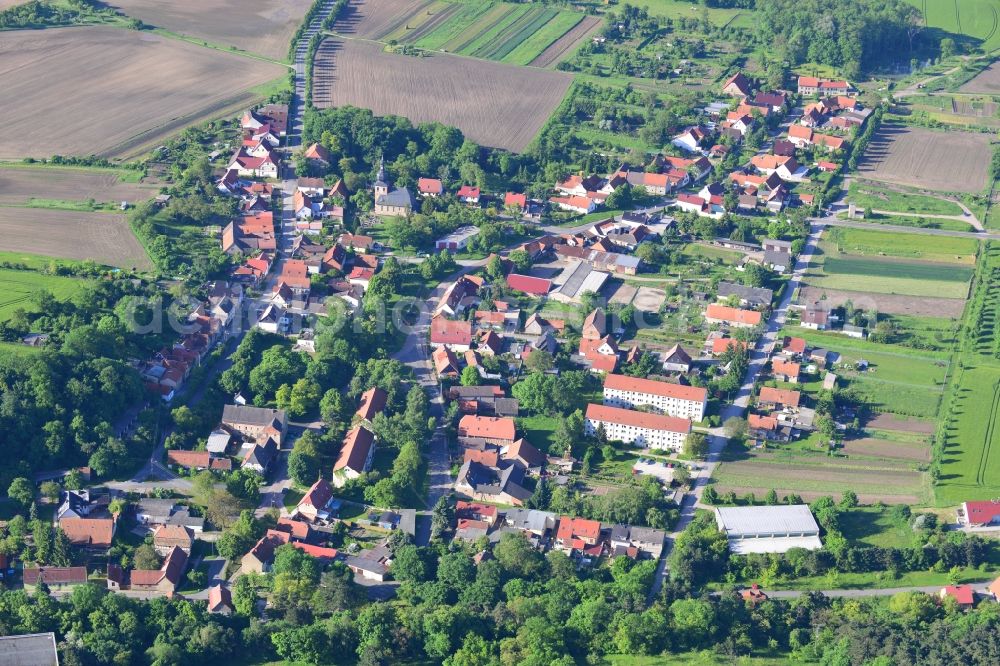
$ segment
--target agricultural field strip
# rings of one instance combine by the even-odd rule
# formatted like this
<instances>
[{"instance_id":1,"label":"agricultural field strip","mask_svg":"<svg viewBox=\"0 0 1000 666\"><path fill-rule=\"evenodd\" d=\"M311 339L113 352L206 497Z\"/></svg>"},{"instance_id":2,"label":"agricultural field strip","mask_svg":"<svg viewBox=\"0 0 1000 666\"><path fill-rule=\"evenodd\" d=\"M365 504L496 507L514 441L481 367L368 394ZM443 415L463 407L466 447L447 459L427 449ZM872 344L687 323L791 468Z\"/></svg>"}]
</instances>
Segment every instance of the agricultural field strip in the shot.
<instances>
[{"instance_id":1,"label":"agricultural field strip","mask_svg":"<svg viewBox=\"0 0 1000 666\"><path fill-rule=\"evenodd\" d=\"M561 53L583 36L576 27L584 22L585 16L581 14L566 12L559 12L537 32L530 35L515 48L503 60L518 65L533 65L537 59L542 58L546 51L566 38L570 42L559 47Z\"/></svg>"},{"instance_id":2,"label":"agricultural field strip","mask_svg":"<svg viewBox=\"0 0 1000 666\"><path fill-rule=\"evenodd\" d=\"M899 260L889 260L847 256L837 257L826 257L823 262L824 271L828 273L843 274L870 275L877 278L890 277L918 280L935 280L967 283L972 277L974 269L948 265L932 264L928 262L919 263Z\"/></svg>"}]
</instances>

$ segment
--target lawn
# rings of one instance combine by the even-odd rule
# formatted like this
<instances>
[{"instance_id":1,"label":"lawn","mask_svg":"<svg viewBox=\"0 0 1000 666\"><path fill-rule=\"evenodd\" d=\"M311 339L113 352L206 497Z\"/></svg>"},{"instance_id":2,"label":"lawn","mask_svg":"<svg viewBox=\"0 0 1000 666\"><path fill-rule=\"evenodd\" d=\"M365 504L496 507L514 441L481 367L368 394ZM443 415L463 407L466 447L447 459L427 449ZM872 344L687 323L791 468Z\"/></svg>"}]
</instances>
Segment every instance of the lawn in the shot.
<instances>
[{"instance_id":1,"label":"lawn","mask_svg":"<svg viewBox=\"0 0 1000 666\"><path fill-rule=\"evenodd\" d=\"M826 231L822 247L826 253L836 252L851 255L862 255L889 256L938 262L974 265L980 242L976 239L947 237L915 233L901 233L894 231L886 231L850 228L831 228Z\"/></svg>"},{"instance_id":2,"label":"lawn","mask_svg":"<svg viewBox=\"0 0 1000 666\"><path fill-rule=\"evenodd\" d=\"M966 366L957 371L952 402L948 408L944 450L941 457L941 472L936 494L939 504L948 505L967 500L988 500L1000 496L1000 432L996 426L1000 412L1000 367L985 363L972 367L966 362Z\"/></svg>"},{"instance_id":3,"label":"lawn","mask_svg":"<svg viewBox=\"0 0 1000 666\"><path fill-rule=\"evenodd\" d=\"M909 347L939 351L949 351L955 348L958 342L959 322L948 318L899 315L892 315L891 319L897 330L897 335L904 344Z\"/></svg>"},{"instance_id":4,"label":"lawn","mask_svg":"<svg viewBox=\"0 0 1000 666\"><path fill-rule=\"evenodd\" d=\"M31 311L35 309L31 301L32 294L45 290L49 292L58 300L64 300L72 296L87 283L83 280L67 277L47 275L36 272L4 269L0 269L0 321L5 321L11 317L14 311L20 308Z\"/></svg>"},{"instance_id":5,"label":"lawn","mask_svg":"<svg viewBox=\"0 0 1000 666\"><path fill-rule=\"evenodd\" d=\"M682 254L686 256L718 261L733 266L737 265L744 255L741 251L714 246L691 243L683 247Z\"/></svg>"},{"instance_id":6,"label":"lawn","mask_svg":"<svg viewBox=\"0 0 1000 666\"><path fill-rule=\"evenodd\" d=\"M840 529L845 538L852 542L860 542L870 545L891 548L905 548L911 545L913 541L914 533L906 521L898 522L893 520L888 510L878 507L857 507L851 510L840 512L838 519Z\"/></svg>"},{"instance_id":7,"label":"lawn","mask_svg":"<svg viewBox=\"0 0 1000 666\"><path fill-rule=\"evenodd\" d=\"M945 586L950 584L950 572L912 571L892 577L885 572L851 573L837 573L833 575L807 576L774 583L767 589L780 590L866 589L879 589L905 587ZM998 569L995 565L987 565L983 570L968 567L960 569L958 573L960 583L975 583L993 580Z\"/></svg>"},{"instance_id":8,"label":"lawn","mask_svg":"<svg viewBox=\"0 0 1000 666\"><path fill-rule=\"evenodd\" d=\"M559 418L543 415L537 415L528 417L521 417L517 418L518 427L524 432L527 440L544 452L548 450L552 454L562 453L551 450L555 440L554 435L559 423Z\"/></svg>"},{"instance_id":9,"label":"lawn","mask_svg":"<svg viewBox=\"0 0 1000 666\"><path fill-rule=\"evenodd\" d=\"M848 201L855 204L860 208L870 208L874 210L931 215L943 215L962 216L963 210L957 203L936 197L912 193L904 193L865 182L852 181L849 188Z\"/></svg>"}]
</instances>

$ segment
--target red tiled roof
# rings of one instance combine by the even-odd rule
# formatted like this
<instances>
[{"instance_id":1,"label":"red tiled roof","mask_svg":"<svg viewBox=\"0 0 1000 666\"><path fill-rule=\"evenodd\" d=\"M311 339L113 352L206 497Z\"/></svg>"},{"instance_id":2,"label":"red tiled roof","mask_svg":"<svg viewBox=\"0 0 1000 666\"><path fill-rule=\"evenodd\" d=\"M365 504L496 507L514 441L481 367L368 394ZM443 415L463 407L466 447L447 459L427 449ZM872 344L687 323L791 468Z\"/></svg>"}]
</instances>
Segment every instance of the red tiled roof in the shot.
<instances>
[{"instance_id":1,"label":"red tiled roof","mask_svg":"<svg viewBox=\"0 0 1000 666\"><path fill-rule=\"evenodd\" d=\"M599 521L580 518L571 518L567 516L561 516L559 522L557 533L557 539L567 541L576 538L595 540L600 537L601 524Z\"/></svg>"},{"instance_id":2,"label":"red tiled roof","mask_svg":"<svg viewBox=\"0 0 1000 666\"><path fill-rule=\"evenodd\" d=\"M772 361L772 370L774 375L785 375L791 377L797 377L800 372L800 364L795 362L790 362L777 359Z\"/></svg>"},{"instance_id":3,"label":"red tiled roof","mask_svg":"<svg viewBox=\"0 0 1000 666\"><path fill-rule=\"evenodd\" d=\"M509 288L529 294L541 296L547 294L551 288L551 281L546 279L512 273L505 278Z\"/></svg>"},{"instance_id":4,"label":"red tiled roof","mask_svg":"<svg viewBox=\"0 0 1000 666\"><path fill-rule=\"evenodd\" d=\"M511 192L505 193L504 204L506 206L519 206L523 209L527 207L527 198L525 194L519 194Z\"/></svg>"},{"instance_id":5,"label":"red tiled roof","mask_svg":"<svg viewBox=\"0 0 1000 666\"><path fill-rule=\"evenodd\" d=\"M753 414L748 415L748 426L755 429L774 430L777 428L778 422L776 417Z\"/></svg>"},{"instance_id":6,"label":"red tiled roof","mask_svg":"<svg viewBox=\"0 0 1000 666\"><path fill-rule=\"evenodd\" d=\"M996 517L1000 516L1000 504L992 501L972 501L965 503L965 508L967 515L967 521L972 524L983 524L992 522Z\"/></svg>"},{"instance_id":7,"label":"red tiled roof","mask_svg":"<svg viewBox=\"0 0 1000 666\"><path fill-rule=\"evenodd\" d=\"M418 178L418 192L425 194L441 194L443 191L443 185L441 179L427 178Z\"/></svg>"},{"instance_id":8,"label":"red tiled roof","mask_svg":"<svg viewBox=\"0 0 1000 666\"><path fill-rule=\"evenodd\" d=\"M64 518L59 521L59 526L73 545L84 546L111 547L114 531L114 521L110 518Z\"/></svg>"},{"instance_id":9,"label":"red tiled roof","mask_svg":"<svg viewBox=\"0 0 1000 666\"><path fill-rule=\"evenodd\" d=\"M497 467L499 462L499 451L495 450L483 450L467 449L464 451L463 462L473 461L491 467Z\"/></svg>"},{"instance_id":10,"label":"red tiled roof","mask_svg":"<svg viewBox=\"0 0 1000 666\"><path fill-rule=\"evenodd\" d=\"M800 354L804 354L806 349L806 343L805 339L797 337L785 337L783 340L783 349L790 352Z\"/></svg>"},{"instance_id":11,"label":"red tiled roof","mask_svg":"<svg viewBox=\"0 0 1000 666\"><path fill-rule=\"evenodd\" d=\"M480 196L480 188L467 185L463 185L457 192L457 196L460 198L465 198L478 199Z\"/></svg>"},{"instance_id":12,"label":"red tiled roof","mask_svg":"<svg viewBox=\"0 0 1000 666\"><path fill-rule=\"evenodd\" d=\"M799 403L801 395L798 391L774 388L772 387L761 387L759 397L759 402L779 404L790 407L797 407Z\"/></svg>"},{"instance_id":13,"label":"red tiled roof","mask_svg":"<svg viewBox=\"0 0 1000 666\"><path fill-rule=\"evenodd\" d=\"M637 392L684 400L703 402L707 399L707 390L703 388L670 383L618 374L610 374L605 377L604 388L608 389Z\"/></svg>"},{"instance_id":14,"label":"red tiled roof","mask_svg":"<svg viewBox=\"0 0 1000 666\"><path fill-rule=\"evenodd\" d=\"M431 329L431 342L438 344L445 344L470 345L472 341L472 327L471 322L459 320L450 320L444 317L439 316L432 318Z\"/></svg>"},{"instance_id":15,"label":"red tiled roof","mask_svg":"<svg viewBox=\"0 0 1000 666\"><path fill-rule=\"evenodd\" d=\"M338 553L337 549L325 547L299 542L292 542L292 546L317 559L324 560L332 560L336 559Z\"/></svg>"},{"instance_id":16,"label":"red tiled roof","mask_svg":"<svg viewBox=\"0 0 1000 666\"><path fill-rule=\"evenodd\" d=\"M334 466L333 470L350 469L358 472L362 471L371 448L374 444L374 436L372 432L361 426L356 426L349 431L345 437L338 459Z\"/></svg>"},{"instance_id":17,"label":"red tiled roof","mask_svg":"<svg viewBox=\"0 0 1000 666\"><path fill-rule=\"evenodd\" d=\"M308 539L311 531L311 527L308 523L288 518L279 518L275 529L289 534L292 538L302 540Z\"/></svg>"},{"instance_id":18,"label":"red tiled roof","mask_svg":"<svg viewBox=\"0 0 1000 666\"><path fill-rule=\"evenodd\" d=\"M715 338L712 342L712 354L721 354L727 351L728 347L732 344L736 348L742 347L745 349L749 347L747 342L730 338Z\"/></svg>"},{"instance_id":19,"label":"red tiled roof","mask_svg":"<svg viewBox=\"0 0 1000 666\"><path fill-rule=\"evenodd\" d=\"M687 419L620 408L590 403L587 408L586 413L587 420L602 421L635 427L674 432L688 433L691 429L691 422Z\"/></svg>"},{"instance_id":20,"label":"red tiled roof","mask_svg":"<svg viewBox=\"0 0 1000 666\"><path fill-rule=\"evenodd\" d=\"M974 592L971 585L961 585L955 586L949 585L942 588L940 595L942 599L947 596L952 598L962 605L972 605L974 602Z\"/></svg>"},{"instance_id":21,"label":"red tiled roof","mask_svg":"<svg viewBox=\"0 0 1000 666\"><path fill-rule=\"evenodd\" d=\"M541 467L545 462L545 457L540 451L524 438L522 438L509 445L504 456L505 459L519 459L525 463L528 467Z\"/></svg>"},{"instance_id":22,"label":"red tiled roof","mask_svg":"<svg viewBox=\"0 0 1000 666\"><path fill-rule=\"evenodd\" d=\"M361 419L371 421L377 413L383 411L386 405L388 396L384 390L378 387L373 387L362 394L359 407L356 413Z\"/></svg>"},{"instance_id":23,"label":"red tiled roof","mask_svg":"<svg viewBox=\"0 0 1000 666\"><path fill-rule=\"evenodd\" d=\"M466 415L461 418L458 425L458 437L471 437L514 441L516 432L515 423L513 419L506 417L490 417L471 415Z\"/></svg>"},{"instance_id":24,"label":"red tiled roof","mask_svg":"<svg viewBox=\"0 0 1000 666\"><path fill-rule=\"evenodd\" d=\"M324 508L329 502L333 495L332 488L329 483L323 479L318 479L300 500L297 505L298 507L307 506L312 506L318 509Z\"/></svg>"},{"instance_id":25,"label":"red tiled roof","mask_svg":"<svg viewBox=\"0 0 1000 666\"><path fill-rule=\"evenodd\" d=\"M707 308L705 314L706 318L716 319L728 322L752 325L758 325L761 321L761 313L757 311L745 310L717 304L710 304Z\"/></svg>"}]
</instances>

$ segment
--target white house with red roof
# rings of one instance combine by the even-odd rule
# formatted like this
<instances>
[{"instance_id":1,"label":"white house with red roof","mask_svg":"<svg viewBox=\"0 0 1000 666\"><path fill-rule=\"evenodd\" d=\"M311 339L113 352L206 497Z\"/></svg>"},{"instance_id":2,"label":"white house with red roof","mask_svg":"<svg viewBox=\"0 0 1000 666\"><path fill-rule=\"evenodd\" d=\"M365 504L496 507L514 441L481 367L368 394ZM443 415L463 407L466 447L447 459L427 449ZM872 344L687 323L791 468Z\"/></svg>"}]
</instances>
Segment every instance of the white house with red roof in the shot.
<instances>
[{"instance_id":1,"label":"white house with red roof","mask_svg":"<svg viewBox=\"0 0 1000 666\"><path fill-rule=\"evenodd\" d=\"M456 352L464 352L470 349L473 340L472 325L471 321L451 320L441 316L435 316L431 321L430 343L433 348L446 346Z\"/></svg>"},{"instance_id":2,"label":"white house with red roof","mask_svg":"<svg viewBox=\"0 0 1000 666\"><path fill-rule=\"evenodd\" d=\"M424 178L422 177L418 179L417 187L419 195L426 197L436 197L442 195L444 191L443 183L440 179L430 178Z\"/></svg>"},{"instance_id":3,"label":"white house with red roof","mask_svg":"<svg viewBox=\"0 0 1000 666\"><path fill-rule=\"evenodd\" d=\"M958 519L960 524L971 527L985 527L1000 526L1000 502L988 501L973 501L969 502L964 502L958 512Z\"/></svg>"},{"instance_id":4,"label":"white house with red roof","mask_svg":"<svg viewBox=\"0 0 1000 666\"><path fill-rule=\"evenodd\" d=\"M574 195L576 196L550 197L549 203L562 210L583 214L588 214L594 211L597 205L597 201L593 198L586 196Z\"/></svg>"},{"instance_id":5,"label":"white house with red roof","mask_svg":"<svg viewBox=\"0 0 1000 666\"><path fill-rule=\"evenodd\" d=\"M700 126L691 126L671 139L671 144L688 152L701 152L701 142L707 137L707 133Z\"/></svg>"},{"instance_id":6,"label":"white house with red roof","mask_svg":"<svg viewBox=\"0 0 1000 666\"><path fill-rule=\"evenodd\" d=\"M641 406L648 406L668 415L699 421L703 419L707 401L707 390L703 388L665 382L617 374L608 374L605 379L603 389L603 404L617 407L634 408Z\"/></svg>"},{"instance_id":7,"label":"white house with red roof","mask_svg":"<svg viewBox=\"0 0 1000 666\"><path fill-rule=\"evenodd\" d=\"M585 416L585 435L595 436L602 425L608 439L650 448L680 451L687 436L691 431L691 423L689 419L590 403L587 408Z\"/></svg>"},{"instance_id":8,"label":"white house with red roof","mask_svg":"<svg viewBox=\"0 0 1000 666\"><path fill-rule=\"evenodd\" d=\"M461 186L456 194L457 198L461 201L468 204L477 204L480 202L481 194L480 188L468 185Z\"/></svg>"}]
</instances>

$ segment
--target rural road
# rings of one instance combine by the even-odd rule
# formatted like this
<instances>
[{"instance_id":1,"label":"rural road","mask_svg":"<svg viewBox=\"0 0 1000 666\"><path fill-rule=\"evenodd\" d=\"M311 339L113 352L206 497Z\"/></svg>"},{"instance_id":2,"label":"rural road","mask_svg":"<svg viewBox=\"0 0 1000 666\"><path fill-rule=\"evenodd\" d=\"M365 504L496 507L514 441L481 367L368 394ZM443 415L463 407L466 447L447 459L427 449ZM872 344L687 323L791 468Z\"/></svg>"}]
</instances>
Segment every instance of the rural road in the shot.
<instances>
[{"instance_id":1,"label":"rural road","mask_svg":"<svg viewBox=\"0 0 1000 666\"><path fill-rule=\"evenodd\" d=\"M742 417L749 405L755 381L767 362L778 333L783 327L792 298L807 270L813 253L824 229L823 224L813 224L809 235L802 251L797 258L794 269L786 286L780 303L771 313L764 332L751 352L748 368L733 403L723 408L721 415L722 422L733 416ZM701 503L702 494L719 462L728 440L721 427L709 430L709 451L705 463L700 465L692 477L692 491L683 496L679 521L669 536L647 599L652 601L660 591L667 573L667 559L671 546L692 520Z\"/></svg>"}]
</instances>

